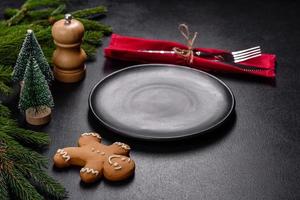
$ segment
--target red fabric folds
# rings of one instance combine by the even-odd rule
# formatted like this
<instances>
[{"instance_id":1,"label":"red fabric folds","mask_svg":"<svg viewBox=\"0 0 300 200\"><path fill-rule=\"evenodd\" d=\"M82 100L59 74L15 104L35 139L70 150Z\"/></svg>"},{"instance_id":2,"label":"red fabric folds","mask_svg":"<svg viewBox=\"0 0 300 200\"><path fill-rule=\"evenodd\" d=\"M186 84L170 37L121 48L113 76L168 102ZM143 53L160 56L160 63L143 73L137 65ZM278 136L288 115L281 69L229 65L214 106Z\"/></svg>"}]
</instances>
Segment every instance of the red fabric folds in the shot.
<instances>
[{"instance_id":1,"label":"red fabric folds","mask_svg":"<svg viewBox=\"0 0 300 200\"><path fill-rule=\"evenodd\" d=\"M152 53L142 52L139 50L157 50L172 51L173 48L176 47L183 49L187 49L186 46L179 43L169 41L157 40L153 40L140 38L130 37L113 34L109 45L104 51L107 58L129 61L134 61L142 63L162 63L182 65L186 65L194 68L199 69L206 71L210 71L232 73L238 73L249 74L258 76L274 78L275 76L275 68L276 56L273 54L263 54L259 57L254 58L240 63L241 64L255 66L266 69L264 70L244 70L238 67L229 64L225 64L217 61L205 58L194 56L193 62L191 64L187 62L188 61L181 56L176 54L168 54ZM195 50L199 50L203 52L214 53L227 52L222 50L205 48L195 48Z\"/></svg>"}]
</instances>

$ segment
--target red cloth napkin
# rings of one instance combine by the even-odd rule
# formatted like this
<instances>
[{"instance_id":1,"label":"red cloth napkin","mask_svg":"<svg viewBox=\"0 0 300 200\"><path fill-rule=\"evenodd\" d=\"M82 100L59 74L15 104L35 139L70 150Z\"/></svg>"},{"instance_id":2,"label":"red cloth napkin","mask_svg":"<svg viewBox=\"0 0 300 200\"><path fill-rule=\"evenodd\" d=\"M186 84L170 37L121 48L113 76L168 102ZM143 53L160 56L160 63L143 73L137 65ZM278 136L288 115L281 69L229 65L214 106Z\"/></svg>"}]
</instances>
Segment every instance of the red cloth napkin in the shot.
<instances>
[{"instance_id":1,"label":"red cloth napkin","mask_svg":"<svg viewBox=\"0 0 300 200\"><path fill-rule=\"evenodd\" d=\"M165 63L170 64L185 65L206 71L210 71L232 73L238 73L256 75L258 76L274 78L275 76L275 66L276 56L273 54L262 54L261 56L239 63L241 64L255 66L266 69L264 70L244 70L238 67L232 65L219 62L210 59L194 56L192 64L188 62L185 58L180 55L174 54L166 54L154 53L142 52L139 50L157 50L172 51L175 46L181 49L187 49L187 46L172 41L154 40L140 38L130 37L113 34L109 45L104 51L106 57L109 58L122 60L129 61L134 61L144 63ZM196 50L209 53L216 53L227 52L222 50L205 48L193 48Z\"/></svg>"}]
</instances>

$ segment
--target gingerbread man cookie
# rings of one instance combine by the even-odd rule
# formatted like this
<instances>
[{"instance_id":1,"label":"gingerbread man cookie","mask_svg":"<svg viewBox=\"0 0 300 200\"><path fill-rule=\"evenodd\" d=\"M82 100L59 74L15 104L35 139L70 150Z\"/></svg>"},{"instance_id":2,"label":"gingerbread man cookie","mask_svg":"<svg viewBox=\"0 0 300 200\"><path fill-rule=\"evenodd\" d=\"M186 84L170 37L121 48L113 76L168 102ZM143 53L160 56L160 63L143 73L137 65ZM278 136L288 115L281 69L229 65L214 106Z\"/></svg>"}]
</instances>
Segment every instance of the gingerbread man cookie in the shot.
<instances>
[{"instance_id":1,"label":"gingerbread man cookie","mask_svg":"<svg viewBox=\"0 0 300 200\"><path fill-rule=\"evenodd\" d=\"M69 147L62 149L58 149L54 157L54 165L59 168L67 167L72 165L81 166L80 174L81 180L87 183L91 183L97 181L103 176L107 179L113 181L118 181L123 180L127 178L133 174L135 167L134 161L129 158L130 147L124 143L116 142L108 146L101 144L101 138L99 134L95 133L82 133L79 139L78 147Z\"/></svg>"}]
</instances>

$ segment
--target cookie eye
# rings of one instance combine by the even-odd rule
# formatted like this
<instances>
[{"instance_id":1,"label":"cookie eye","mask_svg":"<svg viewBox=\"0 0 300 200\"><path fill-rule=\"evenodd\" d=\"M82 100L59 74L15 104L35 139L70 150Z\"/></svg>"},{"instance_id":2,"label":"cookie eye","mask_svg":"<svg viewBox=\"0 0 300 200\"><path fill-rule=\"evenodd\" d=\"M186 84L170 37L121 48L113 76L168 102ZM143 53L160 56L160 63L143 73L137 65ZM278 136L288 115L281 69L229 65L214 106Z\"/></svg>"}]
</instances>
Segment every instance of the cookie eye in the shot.
<instances>
[{"instance_id":1,"label":"cookie eye","mask_svg":"<svg viewBox=\"0 0 300 200\"><path fill-rule=\"evenodd\" d=\"M122 168L118 162L113 162L112 159L115 158L121 158L122 161L122 159L120 155L111 155L113 156L109 156L108 160L109 164L113 166L115 170L118 170Z\"/></svg>"},{"instance_id":2,"label":"cookie eye","mask_svg":"<svg viewBox=\"0 0 300 200\"><path fill-rule=\"evenodd\" d=\"M120 163L114 162L113 165L115 170L118 170L122 168L119 164Z\"/></svg>"}]
</instances>

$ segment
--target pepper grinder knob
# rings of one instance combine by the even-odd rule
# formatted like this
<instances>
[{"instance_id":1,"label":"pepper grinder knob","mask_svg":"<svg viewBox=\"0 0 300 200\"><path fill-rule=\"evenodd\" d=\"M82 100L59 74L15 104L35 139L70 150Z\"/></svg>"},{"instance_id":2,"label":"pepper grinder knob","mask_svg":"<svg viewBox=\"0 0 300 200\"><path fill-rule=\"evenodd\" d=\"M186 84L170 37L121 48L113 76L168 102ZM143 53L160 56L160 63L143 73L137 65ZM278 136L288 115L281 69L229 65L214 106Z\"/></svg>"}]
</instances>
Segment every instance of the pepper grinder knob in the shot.
<instances>
[{"instance_id":1,"label":"pepper grinder knob","mask_svg":"<svg viewBox=\"0 0 300 200\"><path fill-rule=\"evenodd\" d=\"M73 16L72 15L68 13L69 14L65 14L64 20L65 18L65 24L70 24L73 18Z\"/></svg>"}]
</instances>

